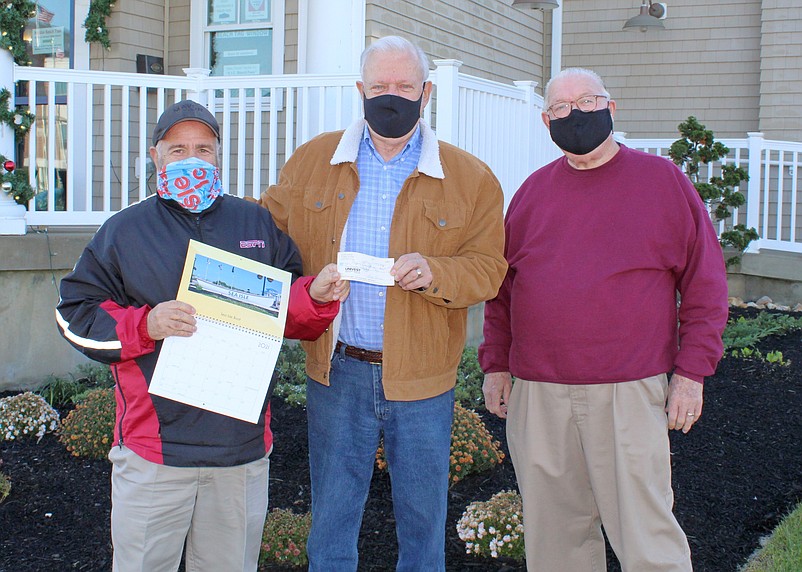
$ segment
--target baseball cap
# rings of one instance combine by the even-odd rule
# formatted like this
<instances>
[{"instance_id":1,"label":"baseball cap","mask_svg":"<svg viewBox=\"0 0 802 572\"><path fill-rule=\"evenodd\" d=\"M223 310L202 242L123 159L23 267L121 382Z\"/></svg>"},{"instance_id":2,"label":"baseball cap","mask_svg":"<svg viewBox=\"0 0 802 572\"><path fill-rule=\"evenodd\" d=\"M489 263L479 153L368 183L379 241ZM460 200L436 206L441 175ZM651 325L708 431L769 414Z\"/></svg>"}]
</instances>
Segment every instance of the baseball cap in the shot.
<instances>
[{"instance_id":1,"label":"baseball cap","mask_svg":"<svg viewBox=\"0 0 802 572\"><path fill-rule=\"evenodd\" d=\"M153 133L153 145L156 145L174 125L184 121L199 121L207 125L215 134L218 140L220 139L220 134L218 122L208 109L202 105L192 100L184 100L175 103L166 109L160 117Z\"/></svg>"}]
</instances>

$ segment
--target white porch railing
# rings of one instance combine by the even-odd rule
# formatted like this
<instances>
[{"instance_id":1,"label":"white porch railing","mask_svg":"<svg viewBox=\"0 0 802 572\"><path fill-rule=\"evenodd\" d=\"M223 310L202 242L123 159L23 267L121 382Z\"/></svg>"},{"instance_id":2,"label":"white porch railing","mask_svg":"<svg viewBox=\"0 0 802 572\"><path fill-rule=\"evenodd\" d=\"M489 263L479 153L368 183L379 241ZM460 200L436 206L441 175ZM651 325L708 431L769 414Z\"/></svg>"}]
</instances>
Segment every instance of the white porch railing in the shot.
<instances>
[{"instance_id":1,"label":"white porch railing","mask_svg":"<svg viewBox=\"0 0 802 572\"><path fill-rule=\"evenodd\" d=\"M361 102L355 87L356 75L291 75L236 77L208 77L208 70L186 70L187 77L19 67L13 66L13 81L17 83L16 104L29 105L36 116L36 133L22 153L21 165L29 168L29 181L40 193L28 204L27 225L99 225L114 213L154 192L153 171L148 152L152 130L161 112L174 101L190 98L206 104L221 124L221 178L228 193L240 196L258 196L268 185L274 183L285 160L297 146L324 131L344 128L361 115ZM484 160L495 172L509 198L542 158L544 149L552 148L552 157L558 154L539 118L543 99L534 93L534 81L508 85L486 81L459 73L460 61L440 60L430 78L436 86L435 96L424 115L437 131L440 139L454 143Z\"/></svg>"},{"instance_id":2,"label":"white porch railing","mask_svg":"<svg viewBox=\"0 0 802 572\"><path fill-rule=\"evenodd\" d=\"M6 87L16 94L16 104L30 105L36 116L36 134L18 154L19 162L29 169L29 181L40 193L28 204L27 225L99 225L115 212L153 192L153 171L148 152L152 130L160 113L175 100L190 98L206 104L222 124L221 171L224 186L229 194L254 197L276 180L282 164L298 145L324 131L344 128L362 113L354 75L295 75L232 77L208 77L208 70L186 70L187 77L15 67ZM542 97L534 93L535 82L502 84L459 73L460 61L438 60L430 78L436 86L435 96L424 115L436 130L440 139L451 142L484 160L498 176L508 202L526 176L560 154L541 121ZM763 248L802 253L802 195L799 191L801 143L765 140L761 133L749 133L746 139L722 139L731 151L726 160L747 168L750 178L745 190L747 204L734 214L734 222L758 229L761 238L749 247L753 252ZM627 139L622 136L618 139L634 148L664 156L675 139ZM708 176L716 173L714 165L709 167Z\"/></svg>"},{"instance_id":3,"label":"white porch railing","mask_svg":"<svg viewBox=\"0 0 802 572\"><path fill-rule=\"evenodd\" d=\"M802 193L799 188L802 175L802 143L763 139L763 134L751 132L745 139L719 139L730 151L725 161L747 169L749 176L744 188L738 188L747 195L744 208L734 210L732 219L720 223L719 232L727 225L742 224L756 229L760 238L750 244L748 251L756 252L763 248L789 252L802 253ZM627 139L622 137L618 139L631 147L667 157L669 148L675 139ZM718 173L714 165L708 165L707 174L708 178Z\"/></svg>"}]
</instances>

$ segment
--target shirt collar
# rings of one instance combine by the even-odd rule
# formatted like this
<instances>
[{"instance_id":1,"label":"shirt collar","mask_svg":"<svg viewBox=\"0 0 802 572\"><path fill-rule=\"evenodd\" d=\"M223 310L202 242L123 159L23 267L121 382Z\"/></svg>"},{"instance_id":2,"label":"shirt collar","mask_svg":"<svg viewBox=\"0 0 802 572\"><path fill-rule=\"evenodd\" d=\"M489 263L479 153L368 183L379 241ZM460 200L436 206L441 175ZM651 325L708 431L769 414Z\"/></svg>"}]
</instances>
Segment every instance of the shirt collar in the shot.
<instances>
[{"instance_id":1,"label":"shirt collar","mask_svg":"<svg viewBox=\"0 0 802 572\"><path fill-rule=\"evenodd\" d=\"M419 121L412 135L402 151L388 162L393 162L405 156L409 151L411 149L422 145L422 137L420 125ZM362 138L363 145L367 145L367 147L374 156L382 160L380 155L376 149L371 137L369 128L367 122L365 122Z\"/></svg>"}]
</instances>

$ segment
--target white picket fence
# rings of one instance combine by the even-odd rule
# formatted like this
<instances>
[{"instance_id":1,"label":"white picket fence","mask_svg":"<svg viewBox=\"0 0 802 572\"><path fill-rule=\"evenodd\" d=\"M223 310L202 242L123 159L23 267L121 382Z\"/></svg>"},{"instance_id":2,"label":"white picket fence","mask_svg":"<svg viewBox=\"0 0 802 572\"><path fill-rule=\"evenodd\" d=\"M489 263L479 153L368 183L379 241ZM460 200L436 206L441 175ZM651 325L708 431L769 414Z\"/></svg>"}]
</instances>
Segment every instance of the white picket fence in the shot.
<instances>
[{"instance_id":1,"label":"white picket fence","mask_svg":"<svg viewBox=\"0 0 802 572\"><path fill-rule=\"evenodd\" d=\"M33 226L99 225L115 212L153 192L153 171L148 152L152 130L160 113L174 101L189 98L205 103L221 123L221 173L225 190L239 196L257 196L277 179L280 167L297 146L324 131L344 128L362 114L354 75L290 75L235 77L208 77L208 70L186 70L187 76L167 76L90 71L14 67L6 87L16 95L15 105L29 105L36 116L36 133L22 153L22 165L29 168L29 181L40 193L28 204L27 224ZM543 98L535 93L535 82L498 83L459 73L460 61L439 59L430 77L436 87L433 100L425 112L425 119L436 129L439 138L452 143L479 157L493 169L501 183L508 201L529 173L560 155L540 120ZM799 192L801 143L765 140L761 133L749 133L745 139L722 139L731 151L726 160L747 168L750 178L744 189L746 205L720 226L742 223L759 231L760 239L751 245L752 252L762 248L802 253L802 197ZM665 157L673 139L618 139L629 146ZM710 165L708 175L715 174L717 166Z\"/></svg>"}]
</instances>

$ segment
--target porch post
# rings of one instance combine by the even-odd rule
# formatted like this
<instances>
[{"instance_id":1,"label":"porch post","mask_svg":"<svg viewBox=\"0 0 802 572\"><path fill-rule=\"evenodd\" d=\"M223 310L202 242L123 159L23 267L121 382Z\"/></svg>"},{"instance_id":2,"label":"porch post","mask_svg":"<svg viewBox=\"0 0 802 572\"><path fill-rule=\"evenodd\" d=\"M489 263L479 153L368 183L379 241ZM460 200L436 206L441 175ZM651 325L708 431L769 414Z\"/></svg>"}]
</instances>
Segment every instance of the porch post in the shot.
<instances>
[{"instance_id":1,"label":"porch post","mask_svg":"<svg viewBox=\"0 0 802 572\"><path fill-rule=\"evenodd\" d=\"M756 228L761 237L756 241L751 241L745 252L759 253L761 239L765 238L763 231L760 227L760 208L764 139L763 132L747 132L748 140L748 171L749 177L747 189L746 214L746 228ZM768 158L766 168L768 167Z\"/></svg>"},{"instance_id":2,"label":"porch post","mask_svg":"<svg viewBox=\"0 0 802 572\"><path fill-rule=\"evenodd\" d=\"M458 146L459 128L458 124L459 118L459 90L458 71L463 62L458 60L450 59L434 60L436 67L436 131L438 139Z\"/></svg>"},{"instance_id":3,"label":"porch post","mask_svg":"<svg viewBox=\"0 0 802 572\"><path fill-rule=\"evenodd\" d=\"M0 235L26 235L27 228L25 216L26 211L25 207L16 203L11 195L9 195L4 188L0 190ZM3 49L0 53L0 78L6 78L0 87L7 89L11 94L9 108L13 110L15 101L14 72L14 62L10 51ZM3 122L0 126L0 154L10 160L17 162L15 155L15 137L14 130ZM5 169L0 164L0 172L6 173Z\"/></svg>"}]
</instances>

